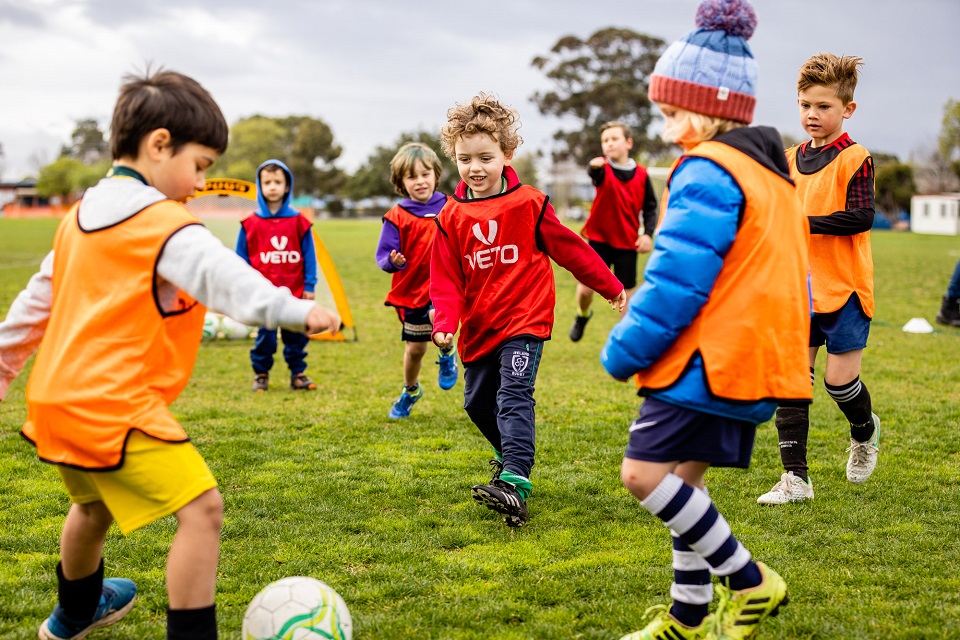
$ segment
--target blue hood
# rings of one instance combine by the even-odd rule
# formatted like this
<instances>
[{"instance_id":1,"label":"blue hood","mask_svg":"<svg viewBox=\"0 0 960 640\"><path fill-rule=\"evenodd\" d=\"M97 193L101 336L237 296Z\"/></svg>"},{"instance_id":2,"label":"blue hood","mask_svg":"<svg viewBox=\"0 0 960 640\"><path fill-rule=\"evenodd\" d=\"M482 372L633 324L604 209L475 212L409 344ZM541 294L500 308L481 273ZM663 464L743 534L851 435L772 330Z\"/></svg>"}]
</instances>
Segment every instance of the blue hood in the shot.
<instances>
[{"instance_id":1,"label":"blue hood","mask_svg":"<svg viewBox=\"0 0 960 640\"><path fill-rule=\"evenodd\" d=\"M281 161L276 159L269 159L264 162L258 167L256 176L257 194L257 201L258 207L256 211L256 215L263 218L276 217L292 217L299 214L298 210L291 207L290 203L292 196L294 183L292 174L288 167ZM263 197L260 186L260 174L264 166L269 164L273 164L281 167L286 177L287 183L287 190L282 203L280 207L276 213L271 213L269 208Z\"/></svg>"}]
</instances>

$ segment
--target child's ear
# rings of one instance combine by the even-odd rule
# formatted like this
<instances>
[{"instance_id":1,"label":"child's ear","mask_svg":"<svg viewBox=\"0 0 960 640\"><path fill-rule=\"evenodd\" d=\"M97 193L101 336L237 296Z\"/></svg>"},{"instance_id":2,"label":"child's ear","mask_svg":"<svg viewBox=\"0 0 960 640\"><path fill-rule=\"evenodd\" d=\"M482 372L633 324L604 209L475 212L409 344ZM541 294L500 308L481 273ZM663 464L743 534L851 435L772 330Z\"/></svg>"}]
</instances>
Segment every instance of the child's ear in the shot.
<instances>
[{"instance_id":1,"label":"child's ear","mask_svg":"<svg viewBox=\"0 0 960 640\"><path fill-rule=\"evenodd\" d=\"M852 101L845 105L843 113L843 118L847 119L851 117L855 111L857 107L857 103L854 101Z\"/></svg>"},{"instance_id":2,"label":"child's ear","mask_svg":"<svg viewBox=\"0 0 960 640\"><path fill-rule=\"evenodd\" d=\"M151 160L158 160L171 145L172 137L168 129L164 128L158 128L148 133L141 146Z\"/></svg>"}]
</instances>

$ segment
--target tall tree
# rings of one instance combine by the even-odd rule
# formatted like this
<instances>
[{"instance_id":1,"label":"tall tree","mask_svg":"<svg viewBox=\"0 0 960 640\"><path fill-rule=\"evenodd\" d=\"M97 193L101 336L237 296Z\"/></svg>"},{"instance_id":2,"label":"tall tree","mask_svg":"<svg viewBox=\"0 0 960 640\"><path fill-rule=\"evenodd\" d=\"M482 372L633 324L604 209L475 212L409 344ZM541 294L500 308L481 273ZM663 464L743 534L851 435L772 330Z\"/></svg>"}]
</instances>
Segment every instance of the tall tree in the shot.
<instances>
[{"instance_id":1,"label":"tall tree","mask_svg":"<svg viewBox=\"0 0 960 640\"><path fill-rule=\"evenodd\" d=\"M343 174L333 163L341 154L342 148L335 143L332 131L323 121L305 116L290 116L282 118L273 118L260 115L255 115L239 121L231 126L229 148L211 172L212 176L254 180L257 167L267 159L275 158L284 162L293 172L296 192L319 196L333 193L342 185Z\"/></svg>"},{"instance_id":2,"label":"tall tree","mask_svg":"<svg viewBox=\"0 0 960 640\"><path fill-rule=\"evenodd\" d=\"M440 182L437 186L438 190L451 195L459 179L455 165L443 155L437 132L419 131L402 133L395 142L388 146L377 146L364 163L346 182L343 193L349 198L356 199L378 196L396 196L395 190L390 180L390 162L400 147L409 142L419 142L425 144L436 152L441 162L442 173Z\"/></svg>"},{"instance_id":3,"label":"tall tree","mask_svg":"<svg viewBox=\"0 0 960 640\"><path fill-rule=\"evenodd\" d=\"M327 124L320 120L307 117L291 116L280 121L281 125L287 130L290 137L290 167L296 178L299 191L317 196L334 194L339 190L345 179L343 172L333 164L341 156L342 148L335 143L333 132Z\"/></svg>"},{"instance_id":4,"label":"tall tree","mask_svg":"<svg viewBox=\"0 0 960 640\"><path fill-rule=\"evenodd\" d=\"M61 148L61 157L71 158L88 165L96 164L110 159L109 145L96 119L84 119L77 122L71 136L70 144Z\"/></svg>"},{"instance_id":5,"label":"tall tree","mask_svg":"<svg viewBox=\"0 0 960 640\"><path fill-rule=\"evenodd\" d=\"M544 115L576 118L580 123L580 129L557 131L554 137L561 145L554 153L555 160L572 158L583 165L600 153L599 130L604 121L621 120L633 129L634 153L645 152L655 157L670 148L657 137L649 137L648 130L655 116L648 94L649 78L665 44L663 40L623 28L608 27L598 31L584 40L572 35L561 37L546 56L536 56L531 65L544 72L554 85L554 90L535 93L531 99Z\"/></svg>"}]
</instances>

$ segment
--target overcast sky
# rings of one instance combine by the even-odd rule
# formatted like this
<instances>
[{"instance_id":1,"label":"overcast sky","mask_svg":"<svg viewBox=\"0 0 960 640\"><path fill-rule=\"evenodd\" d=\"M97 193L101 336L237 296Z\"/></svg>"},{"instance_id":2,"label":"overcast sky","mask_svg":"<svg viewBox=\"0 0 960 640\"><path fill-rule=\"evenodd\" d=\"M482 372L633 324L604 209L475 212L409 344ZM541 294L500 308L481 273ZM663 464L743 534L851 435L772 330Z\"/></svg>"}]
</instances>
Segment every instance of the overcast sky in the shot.
<instances>
[{"instance_id":1,"label":"overcast sky","mask_svg":"<svg viewBox=\"0 0 960 640\"><path fill-rule=\"evenodd\" d=\"M54 159L78 120L95 118L105 132L122 76L149 63L192 75L212 93L231 123L251 115L307 115L327 121L344 151L337 165L353 171L377 145L391 145L402 132L423 128L439 130L448 108L480 91L493 92L520 111L525 142L520 151L550 151L551 135L562 123L540 115L528 98L551 85L529 62L549 50L562 35L585 37L606 26L624 27L672 42L692 28L698 0L523 0L470 3L445 0L298 0L289 2L188 0L0 0L0 144L6 156L0 162L3 181L18 180ZM805 136L798 123L795 82L798 65L818 50L863 57L866 62L856 94L858 109L846 127L854 139L875 152L895 153L906 160L934 149L947 99L960 99L960 0L755 0L759 26L749 43L759 64L758 105L754 123L772 125L797 139Z\"/></svg>"}]
</instances>

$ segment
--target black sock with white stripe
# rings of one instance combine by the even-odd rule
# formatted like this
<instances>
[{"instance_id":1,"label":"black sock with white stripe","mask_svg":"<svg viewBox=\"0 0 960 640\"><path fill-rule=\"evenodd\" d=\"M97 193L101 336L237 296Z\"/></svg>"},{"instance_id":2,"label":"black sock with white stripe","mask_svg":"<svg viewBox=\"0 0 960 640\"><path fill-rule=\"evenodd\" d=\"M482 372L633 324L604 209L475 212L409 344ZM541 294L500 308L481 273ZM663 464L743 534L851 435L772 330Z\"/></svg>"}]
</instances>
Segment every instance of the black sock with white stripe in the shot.
<instances>
[{"instance_id":1,"label":"black sock with white stripe","mask_svg":"<svg viewBox=\"0 0 960 640\"><path fill-rule=\"evenodd\" d=\"M834 386L828 383L824 383L827 392L834 400L849 422L850 426L851 437L859 442L867 442L873 434L874 428L872 417L872 404L870 395L865 385L858 376L848 383L838 386Z\"/></svg>"}]
</instances>

